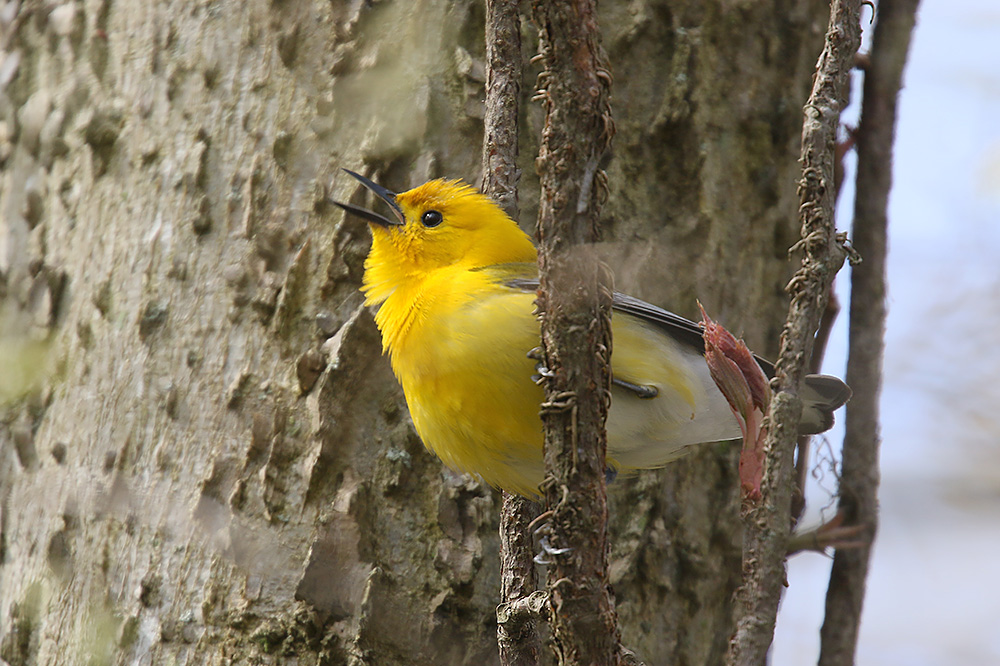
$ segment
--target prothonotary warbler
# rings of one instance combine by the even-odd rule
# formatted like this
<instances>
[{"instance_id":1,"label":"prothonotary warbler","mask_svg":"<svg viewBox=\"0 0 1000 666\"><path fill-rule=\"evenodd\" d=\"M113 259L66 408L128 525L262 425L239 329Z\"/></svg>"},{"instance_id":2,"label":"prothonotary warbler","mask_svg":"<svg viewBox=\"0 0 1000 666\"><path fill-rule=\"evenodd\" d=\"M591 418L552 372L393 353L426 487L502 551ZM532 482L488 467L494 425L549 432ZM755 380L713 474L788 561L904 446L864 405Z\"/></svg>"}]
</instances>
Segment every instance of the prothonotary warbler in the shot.
<instances>
[{"instance_id":1,"label":"prothonotary warbler","mask_svg":"<svg viewBox=\"0 0 1000 666\"><path fill-rule=\"evenodd\" d=\"M394 372L403 389L414 425L423 442L451 468L475 474L491 485L527 496L536 496L544 475L542 423L538 414L544 391L533 381L537 363L527 354L540 344L539 323L532 312L537 286L536 250L528 236L491 199L458 180L434 180L398 195L355 173L347 171L389 206L391 218L350 204L336 204L369 222L373 240L365 265L363 288L367 305L378 306L375 319ZM615 294L612 322L612 400L607 422L609 466L623 470L659 467L678 458L696 444L741 438L739 425L712 379L704 358L702 331L696 323L624 294ZM810 374L803 389L802 433L820 433L832 425L832 412L850 398L850 389L838 378Z\"/></svg>"}]
</instances>

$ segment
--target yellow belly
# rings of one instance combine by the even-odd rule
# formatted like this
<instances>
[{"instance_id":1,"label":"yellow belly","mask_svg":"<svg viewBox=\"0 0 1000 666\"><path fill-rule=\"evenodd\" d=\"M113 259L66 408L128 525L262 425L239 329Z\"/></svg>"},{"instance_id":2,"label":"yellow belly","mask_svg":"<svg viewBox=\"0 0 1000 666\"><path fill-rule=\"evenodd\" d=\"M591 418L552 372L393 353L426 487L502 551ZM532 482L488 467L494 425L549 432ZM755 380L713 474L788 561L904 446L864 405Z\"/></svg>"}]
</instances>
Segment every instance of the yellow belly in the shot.
<instances>
[{"instance_id":1,"label":"yellow belly","mask_svg":"<svg viewBox=\"0 0 1000 666\"><path fill-rule=\"evenodd\" d=\"M464 300L423 303L425 317L411 325L392 352L394 370L401 383L416 430L426 444L451 468L476 474L489 484L526 495L535 495L544 475L542 425L538 414L544 391L531 380L536 364L526 354L539 344L538 322L533 313L534 294L493 287ZM738 437L738 427L723 399L713 387L702 356L696 350L686 349L664 333L630 316L616 313L613 319L613 375L623 380L657 388L657 398L641 399L626 390L614 389L608 423L608 464L626 469L658 467L680 456L688 445Z\"/></svg>"},{"instance_id":2,"label":"yellow belly","mask_svg":"<svg viewBox=\"0 0 1000 666\"><path fill-rule=\"evenodd\" d=\"M535 494L542 477L542 431L538 412L544 391L530 380L535 371L535 362L526 355L538 342L538 321L531 315L533 295L505 293L480 299L474 308L460 308L449 316L433 318L435 323L422 325L410 335L396 355L395 369L404 391L415 427L425 444L452 468L477 474L490 484L525 494Z\"/></svg>"}]
</instances>

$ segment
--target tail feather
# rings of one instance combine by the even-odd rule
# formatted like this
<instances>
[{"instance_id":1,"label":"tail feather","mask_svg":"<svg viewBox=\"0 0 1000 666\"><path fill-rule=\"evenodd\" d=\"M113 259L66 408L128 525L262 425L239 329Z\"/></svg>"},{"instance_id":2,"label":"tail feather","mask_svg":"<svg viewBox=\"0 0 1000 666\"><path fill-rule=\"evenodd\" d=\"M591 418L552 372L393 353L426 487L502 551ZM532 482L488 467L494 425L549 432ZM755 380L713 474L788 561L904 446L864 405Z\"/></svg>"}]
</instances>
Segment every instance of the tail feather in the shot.
<instances>
[{"instance_id":1,"label":"tail feather","mask_svg":"<svg viewBox=\"0 0 1000 666\"><path fill-rule=\"evenodd\" d=\"M807 375L805 379L802 390L803 411L799 430L801 434L817 434L832 428L834 421L833 412L848 401L852 394L851 389L839 378L827 375Z\"/></svg>"}]
</instances>

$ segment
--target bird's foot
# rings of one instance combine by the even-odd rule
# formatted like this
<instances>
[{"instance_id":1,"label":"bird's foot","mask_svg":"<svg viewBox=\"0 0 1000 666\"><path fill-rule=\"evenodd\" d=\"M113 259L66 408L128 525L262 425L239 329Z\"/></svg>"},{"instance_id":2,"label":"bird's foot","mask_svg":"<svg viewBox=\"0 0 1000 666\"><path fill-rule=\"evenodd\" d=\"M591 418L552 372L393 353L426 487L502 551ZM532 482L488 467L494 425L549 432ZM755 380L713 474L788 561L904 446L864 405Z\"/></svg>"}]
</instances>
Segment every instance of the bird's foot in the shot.
<instances>
[{"instance_id":1,"label":"bird's foot","mask_svg":"<svg viewBox=\"0 0 1000 666\"><path fill-rule=\"evenodd\" d=\"M534 347L526 355L528 358L537 361L535 366L536 372L530 377L535 384L541 385L545 379L553 378L556 374L550 370L544 363L543 351L541 347Z\"/></svg>"},{"instance_id":2,"label":"bird's foot","mask_svg":"<svg viewBox=\"0 0 1000 666\"><path fill-rule=\"evenodd\" d=\"M547 533L539 539L539 544L541 551L535 556L534 561L536 564L543 565L553 564L553 560L548 558L558 557L570 553L574 550L568 547L564 548L557 548L550 545L548 539Z\"/></svg>"},{"instance_id":3,"label":"bird's foot","mask_svg":"<svg viewBox=\"0 0 1000 666\"><path fill-rule=\"evenodd\" d=\"M617 386L632 392L640 399L649 399L657 397L658 393L658 389L654 386L637 384L614 378L612 380L613 385Z\"/></svg>"}]
</instances>

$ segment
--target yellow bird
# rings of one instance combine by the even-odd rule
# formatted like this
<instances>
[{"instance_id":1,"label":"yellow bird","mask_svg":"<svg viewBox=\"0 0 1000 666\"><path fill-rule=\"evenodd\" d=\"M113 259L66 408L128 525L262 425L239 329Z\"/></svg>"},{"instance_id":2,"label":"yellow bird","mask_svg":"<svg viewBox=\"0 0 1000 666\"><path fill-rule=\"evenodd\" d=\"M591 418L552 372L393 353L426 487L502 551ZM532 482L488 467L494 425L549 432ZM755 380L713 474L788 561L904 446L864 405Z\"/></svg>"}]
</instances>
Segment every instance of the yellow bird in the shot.
<instances>
[{"instance_id":1,"label":"yellow bird","mask_svg":"<svg viewBox=\"0 0 1000 666\"><path fill-rule=\"evenodd\" d=\"M353 172L347 171L389 206L395 219L349 204L333 202L368 222L374 239L365 264L363 287L367 305L379 307L374 317L395 374L403 389L413 423L423 442L451 468L480 476L488 484L527 496L536 496L544 474L542 424L538 413L544 390L532 380L537 365L527 354L540 344L539 324L532 311L538 282L536 250L528 236L489 198L460 181L436 179L398 195ZM740 428L728 404L712 380L704 358L703 332L697 324L638 299L615 293L613 319L612 400L607 422L609 466L629 470L660 467L678 458L696 444L741 438ZM838 378L811 374L804 383L802 433L822 432L832 426L832 412L850 398L850 389Z\"/></svg>"}]
</instances>

